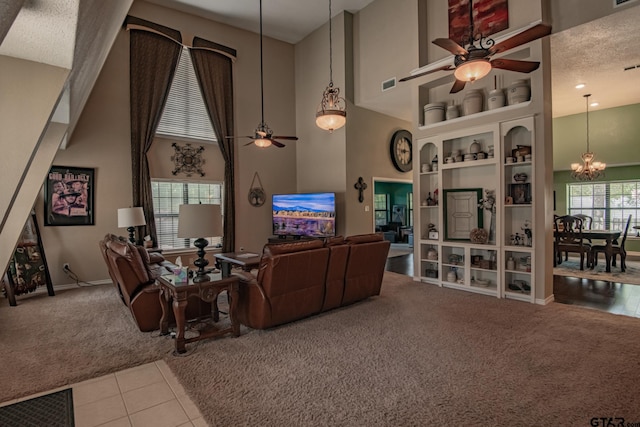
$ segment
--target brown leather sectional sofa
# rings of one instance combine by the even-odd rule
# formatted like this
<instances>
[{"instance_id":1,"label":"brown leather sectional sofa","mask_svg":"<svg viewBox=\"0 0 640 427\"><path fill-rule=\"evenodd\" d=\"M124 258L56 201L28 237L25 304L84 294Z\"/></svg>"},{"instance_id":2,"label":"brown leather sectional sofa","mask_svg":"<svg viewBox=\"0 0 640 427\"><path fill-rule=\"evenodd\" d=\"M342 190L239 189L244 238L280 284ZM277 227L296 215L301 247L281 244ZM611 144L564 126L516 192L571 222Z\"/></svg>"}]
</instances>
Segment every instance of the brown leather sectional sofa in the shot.
<instances>
[{"instance_id":1,"label":"brown leather sectional sofa","mask_svg":"<svg viewBox=\"0 0 640 427\"><path fill-rule=\"evenodd\" d=\"M130 310L134 320L140 331L146 332L159 329L159 324L162 314L162 310L159 300L159 288L155 279L160 275L170 273L175 265L165 260L160 253L149 253L145 248L131 244L124 238L111 234L107 234L104 239L99 242L99 246L114 285L122 301ZM188 319L203 316L211 312L211 304L199 300L198 304L189 304L186 313ZM173 316L169 320L173 322Z\"/></svg>"},{"instance_id":2,"label":"brown leather sectional sofa","mask_svg":"<svg viewBox=\"0 0 640 427\"><path fill-rule=\"evenodd\" d=\"M345 239L341 237L324 242L317 240L288 243L269 244L264 247L257 277L248 272L236 273L241 279L238 313L239 322L254 329L264 329L279 325L352 303L379 294L390 244L381 234L354 235Z\"/></svg>"}]
</instances>

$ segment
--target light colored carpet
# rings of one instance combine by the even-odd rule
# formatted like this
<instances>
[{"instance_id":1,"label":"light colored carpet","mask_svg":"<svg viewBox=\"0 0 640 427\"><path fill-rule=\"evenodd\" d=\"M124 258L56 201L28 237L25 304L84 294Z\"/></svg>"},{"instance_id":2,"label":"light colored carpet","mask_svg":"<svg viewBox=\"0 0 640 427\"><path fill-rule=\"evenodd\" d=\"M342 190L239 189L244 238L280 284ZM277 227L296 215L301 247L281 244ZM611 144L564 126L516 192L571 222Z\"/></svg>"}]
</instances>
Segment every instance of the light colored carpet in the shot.
<instances>
[{"instance_id":1,"label":"light colored carpet","mask_svg":"<svg viewBox=\"0 0 640 427\"><path fill-rule=\"evenodd\" d=\"M381 296L264 332L243 328L241 337L198 342L186 357L171 357L172 340L136 331L110 286L62 292L52 298L44 296L16 307L0 307L1 401L102 374L163 357L211 425L368 425L481 425L485 426L588 425L593 417L623 416L627 421L640 420L639 341L640 320L559 304L541 306L495 298L417 283L407 276L386 272Z\"/></svg>"},{"instance_id":2,"label":"light colored carpet","mask_svg":"<svg viewBox=\"0 0 640 427\"><path fill-rule=\"evenodd\" d=\"M606 273L606 264L601 254L597 265L593 270L586 267L586 259L585 262L585 269L581 271L579 258L570 256L568 260L564 261L553 269L553 275L576 277L597 280L630 284L640 285L640 262L631 260L627 260L626 264L625 273L621 272L620 267L620 260L618 256L617 260L616 267L611 267L611 273Z\"/></svg>"}]
</instances>

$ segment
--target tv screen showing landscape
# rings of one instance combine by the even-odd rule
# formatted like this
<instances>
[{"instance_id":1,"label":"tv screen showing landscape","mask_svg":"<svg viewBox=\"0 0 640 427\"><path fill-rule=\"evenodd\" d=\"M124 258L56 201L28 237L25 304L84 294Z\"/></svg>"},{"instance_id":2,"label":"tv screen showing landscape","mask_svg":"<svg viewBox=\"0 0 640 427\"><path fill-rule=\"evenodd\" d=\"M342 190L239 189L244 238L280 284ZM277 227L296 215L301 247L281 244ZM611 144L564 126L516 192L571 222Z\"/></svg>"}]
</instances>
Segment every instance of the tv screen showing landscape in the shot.
<instances>
[{"instance_id":1,"label":"tv screen showing landscape","mask_svg":"<svg viewBox=\"0 0 640 427\"><path fill-rule=\"evenodd\" d=\"M289 235L294 236L326 237L335 236L335 193L301 193L297 194L274 194L272 200L273 222L273 231L275 235L285 236Z\"/></svg>"}]
</instances>

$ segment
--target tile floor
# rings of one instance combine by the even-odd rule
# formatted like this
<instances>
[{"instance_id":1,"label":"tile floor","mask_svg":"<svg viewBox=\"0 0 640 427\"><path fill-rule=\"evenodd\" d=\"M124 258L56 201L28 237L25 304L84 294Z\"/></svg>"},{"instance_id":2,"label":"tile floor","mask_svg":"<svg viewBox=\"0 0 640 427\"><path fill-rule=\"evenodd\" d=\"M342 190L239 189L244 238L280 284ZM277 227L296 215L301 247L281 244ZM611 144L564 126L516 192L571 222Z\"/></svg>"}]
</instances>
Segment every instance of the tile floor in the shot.
<instances>
[{"instance_id":1,"label":"tile floor","mask_svg":"<svg viewBox=\"0 0 640 427\"><path fill-rule=\"evenodd\" d=\"M71 385L73 392L75 427L203 427L208 425L197 408L187 396L185 391L164 361L158 361ZM61 388L6 402L0 404L3 406L64 389L69 387Z\"/></svg>"}]
</instances>

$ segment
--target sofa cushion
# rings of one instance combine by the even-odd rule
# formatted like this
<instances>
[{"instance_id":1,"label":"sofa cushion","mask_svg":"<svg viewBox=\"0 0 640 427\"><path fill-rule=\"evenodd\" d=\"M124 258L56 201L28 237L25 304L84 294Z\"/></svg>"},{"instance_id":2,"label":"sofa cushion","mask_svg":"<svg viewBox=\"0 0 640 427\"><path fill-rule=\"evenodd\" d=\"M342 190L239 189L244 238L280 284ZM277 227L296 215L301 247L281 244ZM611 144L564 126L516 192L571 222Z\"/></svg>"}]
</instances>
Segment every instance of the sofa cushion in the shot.
<instances>
[{"instance_id":1,"label":"sofa cushion","mask_svg":"<svg viewBox=\"0 0 640 427\"><path fill-rule=\"evenodd\" d=\"M269 256L304 251L323 247L323 242L320 240L313 239L315 240L308 240L289 243L282 243L268 244L264 246L263 252L263 256Z\"/></svg>"},{"instance_id":2,"label":"sofa cushion","mask_svg":"<svg viewBox=\"0 0 640 427\"><path fill-rule=\"evenodd\" d=\"M345 239L345 242L349 244L356 244L372 242L380 241L384 240L382 234L378 233L368 233L370 234L365 234L350 236Z\"/></svg>"},{"instance_id":3,"label":"sofa cushion","mask_svg":"<svg viewBox=\"0 0 640 427\"><path fill-rule=\"evenodd\" d=\"M333 237L330 237L325 240L325 246L329 247L330 246L340 245L345 243L345 240L343 236L337 236Z\"/></svg>"}]
</instances>

